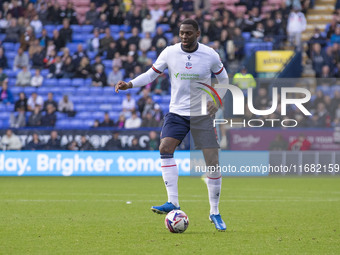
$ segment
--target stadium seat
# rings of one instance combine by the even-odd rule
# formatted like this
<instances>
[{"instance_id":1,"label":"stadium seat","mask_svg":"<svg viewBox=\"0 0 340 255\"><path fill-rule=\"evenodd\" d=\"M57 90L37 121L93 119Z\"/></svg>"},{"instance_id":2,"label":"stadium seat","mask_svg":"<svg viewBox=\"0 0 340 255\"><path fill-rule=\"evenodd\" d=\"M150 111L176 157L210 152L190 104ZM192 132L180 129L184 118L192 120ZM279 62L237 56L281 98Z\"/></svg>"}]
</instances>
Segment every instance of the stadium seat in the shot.
<instances>
[{"instance_id":1,"label":"stadium seat","mask_svg":"<svg viewBox=\"0 0 340 255\"><path fill-rule=\"evenodd\" d=\"M88 95L90 93L90 89L89 87L81 86L77 88L77 92L75 93L82 95Z\"/></svg>"},{"instance_id":2,"label":"stadium seat","mask_svg":"<svg viewBox=\"0 0 340 255\"><path fill-rule=\"evenodd\" d=\"M160 24L156 27L159 28L159 27L162 28L163 33L165 33L170 30L170 25L168 24Z\"/></svg>"},{"instance_id":3,"label":"stadium seat","mask_svg":"<svg viewBox=\"0 0 340 255\"><path fill-rule=\"evenodd\" d=\"M10 114L12 113L5 111L4 112L0 112L0 119L4 120L8 120L10 118Z\"/></svg>"},{"instance_id":4,"label":"stadium seat","mask_svg":"<svg viewBox=\"0 0 340 255\"><path fill-rule=\"evenodd\" d=\"M54 78L50 78L48 79L44 79L43 84L43 86L51 86L51 87L56 85L57 83L58 85L58 80Z\"/></svg>"},{"instance_id":5,"label":"stadium seat","mask_svg":"<svg viewBox=\"0 0 340 255\"><path fill-rule=\"evenodd\" d=\"M171 33L166 33L164 34L167 39L168 43L168 45L172 42L173 38L173 34Z\"/></svg>"},{"instance_id":6,"label":"stadium seat","mask_svg":"<svg viewBox=\"0 0 340 255\"><path fill-rule=\"evenodd\" d=\"M73 80L72 78L71 84L72 86L77 87L84 86L84 79L78 78L74 78Z\"/></svg>"},{"instance_id":7,"label":"stadium seat","mask_svg":"<svg viewBox=\"0 0 340 255\"><path fill-rule=\"evenodd\" d=\"M72 42L75 43L85 43L87 40L87 36L81 33L76 33L78 34L73 33L72 38Z\"/></svg>"},{"instance_id":8,"label":"stadium seat","mask_svg":"<svg viewBox=\"0 0 340 255\"><path fill-rule=\"evenodd\" d=\"M92 79L90 78L88 78L84 80L84 86L91 86L92 84Z\"/></svg>"},{"instance_id":9,"label":"stadium seat","mask_svg":"<svg viewBox=\"0 0 340 255\"><path fill-rule=\"evenodd\" d=\"M106 68L110 68L108 69L112 70L112 60L104 60L102 61L105 67Z\"/></svg>"},{"instance_id":10,"label":"stadium seat","mask_svg":"<svg viewBox=\"0 0 340 255\"><path fill-rule=\"evenodd\" d=\"M49 70L47 69L42 69L41 72L41 74L45 79L49 73Z\"/></svg>"},{"instance_id":11,"label":"stadium seat","mask_svg":"<svg viewBox=\"0 0 340 255\"><path fill-rule=\"evenodd\" d=\"M317 86L316 90L318 91L322 91L324 95L331 96L332 92L332 90L330 86L324 85L326 86Z\"/></svg>"},{"instance_id":12,"label":"stadium seat","mask_svg":"<svg viewBox=\"0 0 340 255\"><path fill-rule=\"evenodd\" d=\"M83 124L85 128L86 127L92 127L94 122L94 119L90 118L92 119L88 119L84 120L84 122L83 123L85 124Z\"/></svg>"},{"instance_id":13,"label":"stadium seat","mask_svg":"<svg viewBox=\"0 0 340 255\"><path fill-rule=\"evenodd\" d=\"M15 43L8 42L5 42L2 44L2 48L3 46L5 52L8 53L6 52L14 51L15 45Z\"/></svg>"},{"instance_id":14,"label":"stadium seat","mask_svg":"<svg viewBox=\"0 0 340 255\"><path fill-rule=\"evenodd\" d=\"M81 34L83 31L82 27L78 25L72 25L70 26L73 31L73 34Z\"/></svg>"},{"instance_id":15,"label":"stadium seat","mask_svg":"<svg viewBox=\"0 0 340 255\"><path fill-rule=\"evenodd\" d=\"M153 61L156 60L157 56L157 52L155 51L148 51L146 55L148 57L146 58L151 58Z\"/></svg>"},{"instance_id":16,"label":"stadium seat","mask_svg":"<svg viewBox=\"0 0 340 255\"><path fill-rule=\"evenodd\" d=\"M50 88L49 87L45 87L43 86L39 88L37 92L40 94L38 95L46 95L50 92Z\"/></svg>"},{"instance_id":17,"label":"stadium seat","mask_svg":"<svg viewBox=\"0 0 340 255\"><path fill-rule=\"evenodd\" d=\"M154 102L159 104L159 102L160 104L162 100L162 96L158 95L153 95L152 98Z\"/></svg>"},{"instance_id":18,"label":"stadium seat","mask_svg":"<svg viewBox=\"0 0 340 255\"><path fill-rule=\"evenodd\" d=\"M102 96L103 92L103 88L101 87L91 87L90 90L90 95L98 96Z\"/></svg>"},{"instance_id":19,"label":"stadium seat","mask_svg":"<svg viewBox=\"0 0 340 255\"><path fill-rule=\"evenodd\" d=\"M67 119L60 119L62 120L57 120L55 127L58 128L62 129L69 128L70 126L69 120Z\"/></svg>"},{"instance_id":20,"label":"stadium seat","mask_svg":"<svg viewBox=\"0 0 340 255\"><path fill-rule=\"evenodd\" d=\"M249 41L251 37L251 33L249 32L242 32L242 37L243 37L245 41Z\"/></svg>"},{"instance_id":21,"label":"stadium seat","mask_svg":"<svg viewBox=\"0 0 340 255\"><path fill-rule=\"evenodd\" d=\"M4 72L9 78L16 78L17 75L19 71L15 71L11 69L5 69Z\"/></svg>"},{"instance_id":22,"label":"stadium seat","mask_svg":"<svg viewBox=\"0 0 340 255\"><path fill-rule=\"evenodd\" d=\"M92 114L90 112L86 111L82 111L82 112L77 113L76 118L83 119L87 119L91 118Z\"/></svg>"},{"instance_id":23,"label":"stadium seat","mask_svg":"<svg viewBox=\"0 0 340 255\"><path fill-rule=\"evenodd\" d=\"M62 78L58 80L58 85L61 87L67 87L72 85L72 80L68 78Z\"/></svg>"},{"instance_id":24,"label":"stadium seat","mask_svg":"<svg viewBox=\"0 0 340 255\"><path fill-rule=\"evenodd\" d=\"M87 105L79 103L80 104L74 104L74 107L75 111L86 111L87 113L88 110ZM74 101L73 103L75 103Z\"/></svg>"},{"instance_id":25,"label":"stadium seat","mask_svg":"<svg viewBox=\"0 0 340 255\"><path fill-rule=\"evenodd\" d=\"M127 33L131 32L131 26L127 25L120 25L120 30L125 31L123 32Z\"/></svg>"},{"instance_id":26,"label":"stadium seat","mask_svg":"<svg viewBox=\"0 0 340 255\"><path fill-rule=\"evenodd\" d=\"M120 26L118 25L110 25L110 28L111 34L115 34L119 33L120 29Z\"/></svg>"},{"instance_id":27,"label":"stadium seat","mask_svg":"<svg viewBox=\"0 0 340 255\"><path fill-rule=\"evenodd\" d=\"M8 60L14 60L16 55L17 55L17 52L15 51L5 51L5 56L6 56Z\"/></svg>"},{"instance_id":28,"label":"stadium seat","mask_svg":"<svg viewBox=\"0 0 340 255\"><path fill-rule=\"evenodd\" d=\"M77 90L75 89L77 88L71 87L64 87L63 89L63 93L70 95L75 95Z\"/></svg>"},{"instance_id":29,"label":"stadium seat","mask_svg":"<svg viewBox=\"0 0 340 255\"><path fill-rule=\"evenodd\" d=\"M253 52L261 50L272 50L273 48L273 43L271 42L247 42L249 43L245 43L245 45L244 52L246 56L250 56Z\"/></svg>"},{"instance_id":30,"label":"stadium seat","mask_svg":"<svg viewBox=\"0 0 340 255\"><path fill-rule=\"evenodd\" d=\"M96 111L92 113L92 118L95 119L101 119L99 120L103 119L104 115L104 112L102 111Z\"/></svg>"},{"instance_id":31,"label":"stadium seat","mask_svg":"<svg viewBox=\"0 0 340 255\"><path fill-rule=\"evenodd\" d=\"M169 104L171 99L171 95L163 95L162 98L162 103L165 104Z\"/></svg>"},{"instance_id":32,"label":"stadium seat","mask_svg":"<svg viewBox=\"0 0 340 255\"><path fill-rule=\"evenodd\" d=\"M109 112L109 115L112 120L117 121L120 115L120 113L118 112L111 112L113 111Z\"/></svg>"},{"instance_id":33,"label":"stadium seat","mask_svg":"<svg viewBox=\"0 0 340 255\"><path fill-rule=\"evenodd\" d=\"M103 111L111 111L113 108L112 104L100 104L99 107L100 110Z\"/></svg>"},{"instance_id":34,"label":"stadium seat","mask_svg":"<svg viewBox=\"0 0 340 255\"><path fill-rule=\"evenodd\" d=\"M13 94L19 94L20 92L24 92L24 88L23 87L15 86L13 87L10 88L10 89Z\"/></svg>"},{"instance_id":35,"label":"stadium seat","mask_svg":"<svg viewBox=\"0 0 340 255\"><path fill-rule=\"evenodd\" d=\"M93 25L83 25L82 28L82 32L83 34L87 34L92 33L93 29L94 29Z\"/></svg>"},{"instance_id":36,"label":"stadium seat","mask_svg":"<svg viewBox=\"0 0 340 255\"><path fill-rule=\"evenodd\" d=\"M10 87L15 86L16 80L15 78L9 78L8 81L8 86Z\"/></svg>"}]
</instances>

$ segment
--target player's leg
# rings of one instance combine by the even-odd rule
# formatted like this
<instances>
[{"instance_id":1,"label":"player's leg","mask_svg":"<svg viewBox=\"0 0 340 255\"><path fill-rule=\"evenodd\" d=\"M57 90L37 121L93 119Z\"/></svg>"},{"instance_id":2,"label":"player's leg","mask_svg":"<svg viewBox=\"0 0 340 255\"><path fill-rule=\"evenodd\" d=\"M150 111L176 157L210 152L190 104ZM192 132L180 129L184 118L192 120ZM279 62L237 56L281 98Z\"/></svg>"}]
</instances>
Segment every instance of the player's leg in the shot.
<instances>
[{"instance_id":1,"label":"player's leg","mask_svg":"<svg viewBox=\"0 0 340 255\"><path fill-rule=\"evenodd\" d=\"M175 209L180 209L178 199L178 168L175 161L174 157L174 153L176 148L181 142L189 131L189 119L172 113L166 115L162 130L161 141L159 149L161 158L162 174L163 180L166 187L168 198L168 202L160 206L155 206L151 207L151 210L156 213L164 214L169 212Z\"/></svg>"}]
</instances>

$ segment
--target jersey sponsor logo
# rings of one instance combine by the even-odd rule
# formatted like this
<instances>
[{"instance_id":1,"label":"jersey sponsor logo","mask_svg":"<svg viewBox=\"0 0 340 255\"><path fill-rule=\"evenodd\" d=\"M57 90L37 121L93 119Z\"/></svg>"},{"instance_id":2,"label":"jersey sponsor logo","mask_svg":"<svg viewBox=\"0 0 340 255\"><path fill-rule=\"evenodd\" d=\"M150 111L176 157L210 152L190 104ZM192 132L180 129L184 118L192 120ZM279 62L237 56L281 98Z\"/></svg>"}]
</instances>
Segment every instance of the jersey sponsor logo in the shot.
<instances>
[{"instance_id":1,"label":"jersey sponsor logo","mask_svg":"<svg viewBox=\"0 0 340 255\"><path fill-rule=\"evenodd\" d=\"M173 75L176 77L177 78L179 74L180 73L177 73Z\"/></svg>"},{"instance_id":2,"label":"jersey sponsor logo","mask_svg":"<svg viewBox=\"0 0 340 255\"><path fill-rule=\"evenodd\" d=\"M185 68L188 69L192 69L192 64L189 62L187 62Z\"/></svg>"}]
</instances>

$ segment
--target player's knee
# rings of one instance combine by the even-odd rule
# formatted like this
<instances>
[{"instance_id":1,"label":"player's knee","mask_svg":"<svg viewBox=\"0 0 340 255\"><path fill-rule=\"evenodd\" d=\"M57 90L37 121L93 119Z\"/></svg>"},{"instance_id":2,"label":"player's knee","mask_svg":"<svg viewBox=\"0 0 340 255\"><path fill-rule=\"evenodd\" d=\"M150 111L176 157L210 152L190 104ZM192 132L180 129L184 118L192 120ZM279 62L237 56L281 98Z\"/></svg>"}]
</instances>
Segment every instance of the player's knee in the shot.
<instances>
[{"instance_id":1,"label":"player's knee","mask_svg":"<svg viewBox=\"0 0 340 255\"><path fill-rule=\"evenodd\" d=\"M162 143L161 143L159 147L160 154L172 154L174 153L173 149L168 146L167 146Z\"/></svg>"}]
</instances>

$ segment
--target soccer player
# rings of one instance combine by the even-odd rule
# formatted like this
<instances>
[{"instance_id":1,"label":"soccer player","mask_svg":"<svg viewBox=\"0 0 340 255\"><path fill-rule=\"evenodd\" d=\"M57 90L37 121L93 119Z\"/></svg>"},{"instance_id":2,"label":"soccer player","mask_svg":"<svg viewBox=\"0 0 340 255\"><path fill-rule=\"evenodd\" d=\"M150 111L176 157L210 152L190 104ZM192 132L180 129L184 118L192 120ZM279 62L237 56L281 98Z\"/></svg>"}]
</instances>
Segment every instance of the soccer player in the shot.
<instances>
[{"instance_id":1,"label":"soccer player","mask_svg":"<svg viewBox=\"0 0 340 255\"><path fill-rule=\"evenodd\" d=\"M192 96L191 87L196 86L201 82L205 84L211 84L211 73L215 74L219 84L228 84L228 75L222 64L219 56L213 49L198 42L200 31L198 24L194 19L186 19L181 23L179 34L181 42L165 48L161 53L156 61L150 69L129 82L119 81L115 87L116 92L136 87L141 87L155 80L167 67L171 78L171 100L169 108L169 113L165 116L161 134L161 142L159 147L161 159L162 175L166 188L168 196L168 202L160 206L154 206L150 209L156 213L165 214L175 209L180 209L178 199L178 169L173 155L176 148L181 142L190 130L193 136L194 142L197 148L202 149L207 166L218 166L218 144L212 117L218 109L212 101L207 101L207 108L208 114L201 116L197 116L192 110ZM222 219L218 209L221 186L221 172L215 171L208 172L206 181L208 189L210 208L210 221L215 224L216 229L222 231L226 230L226 225Z\"/></svg>"}]
</instances>

